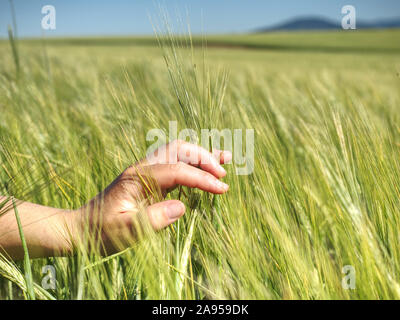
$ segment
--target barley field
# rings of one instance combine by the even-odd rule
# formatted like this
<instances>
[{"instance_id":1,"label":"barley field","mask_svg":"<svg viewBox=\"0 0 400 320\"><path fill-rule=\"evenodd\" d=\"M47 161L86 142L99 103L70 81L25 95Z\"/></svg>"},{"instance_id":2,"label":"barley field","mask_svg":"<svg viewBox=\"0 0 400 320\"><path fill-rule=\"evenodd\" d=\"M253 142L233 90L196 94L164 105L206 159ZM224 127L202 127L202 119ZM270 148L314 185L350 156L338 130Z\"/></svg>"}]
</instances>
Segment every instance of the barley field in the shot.
<instances>
[{"instance_id":1,"label":"barley field","mask_svg":"<svg viewBox=\"0 0 400 320\"><path fill-rule=\"evenodd\" d=\"M281 33L180 38L168 38L160 44L152 37L121 38L59 39L0 41L0 194L59 208L78 208L102 190L125 168L146 155L150 142L145 138L150 129L159 128L168 133L169 121L177 121L178 128L205 128L254 130L254 170L248 175L236 175L237 163L224 165L229 174L222 180L230 185L230 190L215 201L212 196L198 191L196 204L183 197L187 208L185 216L171 227L157 233L149 232L131 248L108 257L78 250L74 256L13 262L2 255L0 259L0 299L384 299L400 299L400 30L381 31ZM56 288L45 290L42 286L45 265L55 267ZM354 287L346 288L347 270L354 271ZM216 106L221 109L217 116L212 116L210 112ZM178 189L166 197L178 198ZM196 116L186 116L185 110Z\"/></svg>"}]
</instances>

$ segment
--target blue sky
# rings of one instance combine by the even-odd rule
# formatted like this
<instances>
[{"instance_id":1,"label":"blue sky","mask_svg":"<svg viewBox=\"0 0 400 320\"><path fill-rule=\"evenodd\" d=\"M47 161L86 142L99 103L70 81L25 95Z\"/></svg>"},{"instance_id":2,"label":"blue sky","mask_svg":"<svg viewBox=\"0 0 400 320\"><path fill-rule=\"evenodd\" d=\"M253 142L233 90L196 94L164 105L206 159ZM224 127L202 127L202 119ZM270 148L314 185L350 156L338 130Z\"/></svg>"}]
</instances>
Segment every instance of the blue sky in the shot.
<instances>
[{"instance_id":1,"label":"blue sky","mask_svg":"<svg viewBox=\"0 0 400 320\"><path fill-rule=\"evenodd\" d=\"M158 4L167 9L171 16L171 21L177 21L177 14L181 16L185 25L188 15L192 33L219 33L244 32L261 27L275 24L296 16L320 15L340 21L341 17L341 8L345 5L353 5L356 9L357 19L366 20L400 17L400 0L308 0L263 0L185 0L160 1L146 0L116 0L112 1L96 0L13 0L17 18L18 33L19 37L42 37L41 21L42 17L41 8L45 5L53 5L56 10L56 30L49 30L44 33L47 36L119 35L142 34L153 34L153 28L148 16L154 17L156 21L160 21L157 17L159 13ZM12 23L9 0L0 0L0 37L7 37L7 25Z\"/></svg>"}]
</instances>

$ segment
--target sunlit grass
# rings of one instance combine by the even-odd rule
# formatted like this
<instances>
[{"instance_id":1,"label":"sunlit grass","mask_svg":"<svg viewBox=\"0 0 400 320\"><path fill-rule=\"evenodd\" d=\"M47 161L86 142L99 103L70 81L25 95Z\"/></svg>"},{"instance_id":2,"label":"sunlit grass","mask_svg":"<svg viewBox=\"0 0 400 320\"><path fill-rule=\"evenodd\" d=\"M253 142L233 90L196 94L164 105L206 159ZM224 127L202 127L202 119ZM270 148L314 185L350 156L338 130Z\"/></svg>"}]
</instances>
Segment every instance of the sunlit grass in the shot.
<instances>
[{"instance_id":1,"label":"sunlit grass","mask_svg":"<svg viewBox=\"0 0 400 320\"><path fill-rule=\"evenodd\" d=\"M144 157L150 142L146 141L147 131L155 127L168 130L168 121L177 120L179 128L255 129L255 170L250 176L236 176L233 165L227 165L229 192L219 198L218 213L205 195L194 209L187 203L187 213L179 223L157 234L150 234L131 249L107 258L95 256L83 251L72 257L33 260L31 264L34 287L27 285L22 262L16 266L0 257L0 298L28 298L28 290L34 290L35 298L80 299L184 299L207 298L303 299L400 298L400 247L399 243L400 211L400 89L400 60L396 55L377 52L359 54L351 51L338 54L326 52L275 50L208 49L204 59L202 49L177 49L180 58L166 67L162 49L157 47L49 45L45 47L19 42L19 75L17 79L12 52L7 42L0 45L0 194L55 207L78 208L109 183L138 156ZM57 276L57 290L40 290L43 265L55 265ZM356 290L345 290L342 286L342 268L350 264L356 269ZM219 118L208 113L210 106L222 111ZM177 189L169 197L179 197ZM177 97L183 97L180 105Z\"/></svg>"}]
</instances>

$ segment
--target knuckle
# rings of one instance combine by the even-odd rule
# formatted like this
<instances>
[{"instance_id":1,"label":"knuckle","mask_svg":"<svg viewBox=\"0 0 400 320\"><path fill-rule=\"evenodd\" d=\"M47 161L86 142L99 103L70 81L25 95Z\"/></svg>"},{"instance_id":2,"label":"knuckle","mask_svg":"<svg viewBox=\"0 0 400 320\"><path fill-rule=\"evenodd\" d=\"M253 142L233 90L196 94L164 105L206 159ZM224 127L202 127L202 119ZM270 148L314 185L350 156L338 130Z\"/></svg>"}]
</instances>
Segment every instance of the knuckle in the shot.
<instances>
[{"instance_id":1,"label":"knuckle","mask_svg":"<svg viewBox=\"0 0 400 320\"><path fill-rule=\"evenodd\" d=\"M135 173L135 169L133 165L131 165L125 169L122 173L122 175L121 173L122 177L126 177L131 176Z\"/></svg>"},{"instance_id":2,"label":"knuckle","mask_svg":"<svg viewBox=\"0 0 400 320\"><path fill-rule=\"evenodd\" d=\"M201 171L201 175L203 179L205 179L210 178L211 175L207 172L205 171Z\"/></svg>"},{"instance_id":3,"label":"knuckle","mask_svg":"<svg viewBox=\"0 0 400 320\"><path fill-rule=\"evenodd\" d=\"M176 162L178 163L170 164L168 165L168 169L174 172L178 172L182 171L184 167L184 163L181 161Z\"/></svg>"},{"instance_id":4,"label":"knuckle","mask_svg":"<svg viewBox=\"0 0 400 320\"><path fill-rule=\"evenodd\" d=\"M126 168L122 173L121 176L125 178L128 177L136 176L138 171L140 168L140 166L133 164L132 164Z\"/></svg>"},{"instance_id":5,"label":"knuckle","mask_svg":"<svg viewBox=\"0 0 400 320\"><path fill-rule=\"evenodd\" d=\"M180 172L185 168L186 164L184 162L180 161L178 161L175 166L177 171Z\"/></svg>"}]
</instances>

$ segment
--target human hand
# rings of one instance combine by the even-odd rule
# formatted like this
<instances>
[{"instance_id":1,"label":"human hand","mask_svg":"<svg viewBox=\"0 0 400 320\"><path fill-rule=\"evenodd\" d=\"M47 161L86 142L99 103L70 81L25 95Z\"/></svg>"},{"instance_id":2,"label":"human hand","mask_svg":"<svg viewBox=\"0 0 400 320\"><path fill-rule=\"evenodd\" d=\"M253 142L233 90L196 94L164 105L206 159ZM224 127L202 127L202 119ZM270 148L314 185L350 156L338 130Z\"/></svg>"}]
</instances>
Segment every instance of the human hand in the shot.
<instances>
[{"instance_id":1,"label":"human hand","mask_svg":"<svg viewBox=\"0 0 400 320\"><path fill-rule=\"evenodd\" d=\"M81 239L86 235L91 235L100 240L102 254L109 254L127 247L137 238L138 229L146 222L156 231L164 228L178 220L185 213L185 206L180 200L173 200L161 201L167 193L179 185L195 188L216 194L223 194L229 189L228 185L218 180L227 174L221 164L229 162L232 156L230 152L217 150L212 154L200 146L177 140L159 148L143 160L129 167L106 188L86 205L70 215L70 223L72 240L77 237Z\"/></svg>"}]
</instances>

